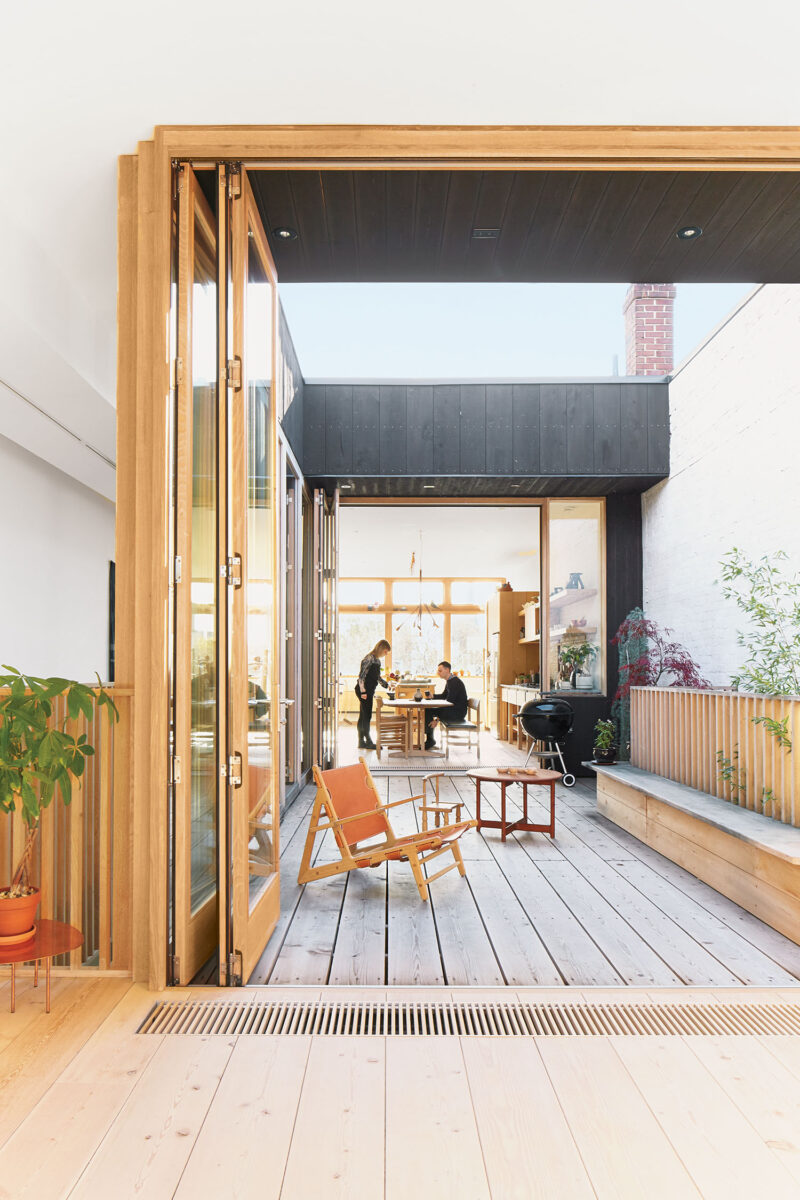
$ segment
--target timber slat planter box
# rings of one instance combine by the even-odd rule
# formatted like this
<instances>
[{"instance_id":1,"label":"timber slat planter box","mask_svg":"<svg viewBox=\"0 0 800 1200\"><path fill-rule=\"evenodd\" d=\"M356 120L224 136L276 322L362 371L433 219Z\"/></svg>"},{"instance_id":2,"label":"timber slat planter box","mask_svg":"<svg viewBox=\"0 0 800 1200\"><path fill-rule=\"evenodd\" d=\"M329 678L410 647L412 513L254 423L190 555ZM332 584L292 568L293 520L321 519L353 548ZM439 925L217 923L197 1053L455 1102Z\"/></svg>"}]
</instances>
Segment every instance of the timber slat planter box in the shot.
<instances>
[{"instance_id":1,"label":"timber slat planter box","mask_svg":"<svg viewBox=\"0 0 800 1200\"><path fill-rule=\"evenodd\" d=\"M800 830L674 781L627 764L608 766L585 764L597 773L597 808L601 814L735 902L795 942L800 943Z\"/></svg>"}]
</instances>

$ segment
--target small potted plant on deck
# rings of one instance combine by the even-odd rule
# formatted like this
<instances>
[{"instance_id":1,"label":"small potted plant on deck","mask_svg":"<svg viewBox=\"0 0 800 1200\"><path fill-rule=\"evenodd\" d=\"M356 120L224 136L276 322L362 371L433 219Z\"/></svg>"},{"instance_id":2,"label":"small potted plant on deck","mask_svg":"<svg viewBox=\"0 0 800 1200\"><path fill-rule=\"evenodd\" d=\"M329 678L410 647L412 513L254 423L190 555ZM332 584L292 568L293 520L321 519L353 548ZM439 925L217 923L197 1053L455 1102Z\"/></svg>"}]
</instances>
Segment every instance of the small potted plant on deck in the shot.
<instances>
[{"instance_id":1,"label":"small potted plant on deck","mask_svg":"<svg viewBox=\"0 0 800 1200\"><path fill-rule=\"evenodd\" d=\"M594 762L598 764L611 765L616 762L617 747L615 743L616 739L616 728L612 719L599 719L594 725L594 744L593 748Z\"/></svg>"},{"instance_id":2,"label":"small potted plant on deck","mask_svg":"<svg viewBox=\"0 0 800 1200\"><path fill-rule=\"evenodd\" d=\"M105 709L110 720L118 720L118 712L110 695L100 685L97 689L61 678L40 678L22 674L12 667L4 666L5 675L0 675L0 814L19 813L26 828L21 857L9 885L0 884L0 939L8 944L34 937L35 917L40 897L39 889L30 883L30 873L42 813L58 793L66 806L72 797L72 782L83 775L86 762L95 752L85 733L74 734L67 731L68 722L77 720L82 714L89 722L100 709ZM52 720L54 704L63 696L67 713L58 727Z\"/></svg>"}]
</instances>

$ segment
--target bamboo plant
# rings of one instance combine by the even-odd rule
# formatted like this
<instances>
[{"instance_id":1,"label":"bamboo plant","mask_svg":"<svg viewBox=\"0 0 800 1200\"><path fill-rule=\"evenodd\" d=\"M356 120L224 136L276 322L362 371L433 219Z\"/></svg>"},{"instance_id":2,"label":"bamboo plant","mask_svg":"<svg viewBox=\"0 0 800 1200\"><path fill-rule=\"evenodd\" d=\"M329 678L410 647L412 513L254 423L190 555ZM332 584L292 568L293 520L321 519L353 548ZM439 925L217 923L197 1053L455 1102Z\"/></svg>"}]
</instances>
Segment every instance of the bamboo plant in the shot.
<instances>
[{"instance_id":1,"label":"bamboo plant","mask_svg":"<svg viewBox=\"0 0 800 1200\"><path fill-rule=\"evenodd\" d=\"M31 894L34 890L29 883L29 874L43 810L59 795L66 806L72 800L72 781L82 778L87 760L96 753L85 732L75 736L67 731L67 723L83 715L89 723L97 712L104 709L110 721L118 721L119 715L113 700L98 681L98 689L59 677L41 678L24 674L4 664L5 675L0 675L0 813L20 812L26 828L23 851L9 887L0 893L0 898L15 898ZM54 704L60 697L65 697L67 714L58 727L51 722Z\"/></svg>"}]
</instances>

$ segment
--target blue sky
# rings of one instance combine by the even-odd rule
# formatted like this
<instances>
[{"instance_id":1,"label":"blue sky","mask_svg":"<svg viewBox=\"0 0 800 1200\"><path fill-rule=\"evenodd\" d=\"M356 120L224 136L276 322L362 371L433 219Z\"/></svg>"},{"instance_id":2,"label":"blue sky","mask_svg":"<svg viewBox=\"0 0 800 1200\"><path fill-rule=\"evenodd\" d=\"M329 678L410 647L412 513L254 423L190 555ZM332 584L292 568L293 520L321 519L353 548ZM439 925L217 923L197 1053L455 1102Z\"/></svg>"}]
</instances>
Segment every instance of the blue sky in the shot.
<instances>
[{"instance_id":1,"label":"blue sky","mask_svg":"<svg viewBox=\"0 0 800 1200\"><path fill-rule=\"evenodd\" d=\"M392 284L281 284L281 294L303 374L308 379L330 377L415 377L604 376L613 374L614 355L618 355L620 375L625 373L623 305L627 284ZM753 288L753 284L679 284L675 306L676 367Z\"/></svg>"}]
</instances>

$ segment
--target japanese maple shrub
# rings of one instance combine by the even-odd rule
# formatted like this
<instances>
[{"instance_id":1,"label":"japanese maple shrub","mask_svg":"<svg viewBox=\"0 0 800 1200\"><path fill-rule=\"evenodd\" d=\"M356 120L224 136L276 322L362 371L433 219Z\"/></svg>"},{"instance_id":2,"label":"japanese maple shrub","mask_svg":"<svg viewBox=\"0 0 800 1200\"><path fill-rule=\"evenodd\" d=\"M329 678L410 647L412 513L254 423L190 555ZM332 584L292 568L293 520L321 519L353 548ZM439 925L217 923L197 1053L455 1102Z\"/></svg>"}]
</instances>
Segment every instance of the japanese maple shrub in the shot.
<instances>
[{"instance_id":1,"label":"japanese maple shrub","mask_svg":"<svg viewBox=\"0 0 800 1200\"><path fill-rule=\"evenodd\" d=\"M641 608L634 608L620 626L612 642L619 650L619 679L611 714L617 725L619 758L629 758L630 744L630 691L633 686L668 686L698 688L707 688L711 686L701 673L688 650L678 642L671 640L672 630L660 628L655 622L647 619Z\"/></svg>"}]
</instances>

